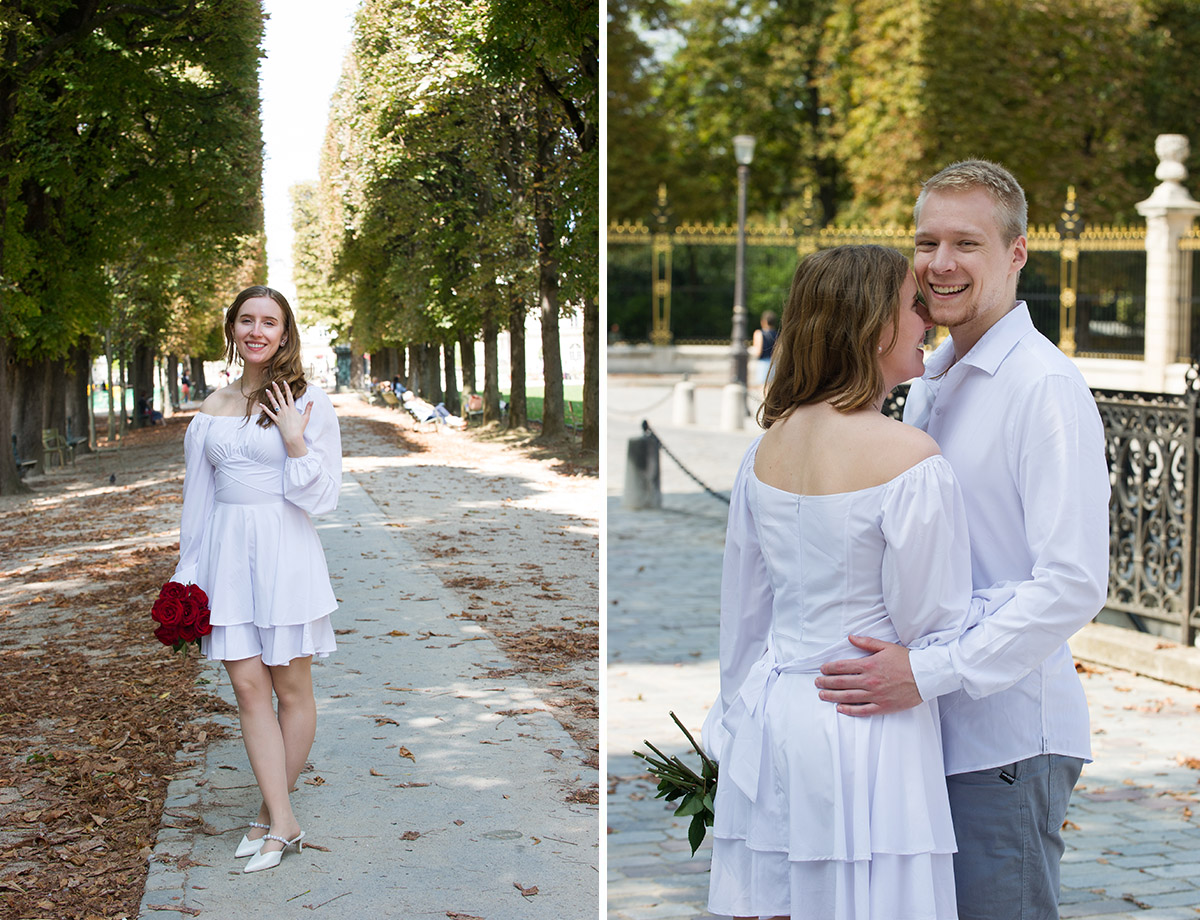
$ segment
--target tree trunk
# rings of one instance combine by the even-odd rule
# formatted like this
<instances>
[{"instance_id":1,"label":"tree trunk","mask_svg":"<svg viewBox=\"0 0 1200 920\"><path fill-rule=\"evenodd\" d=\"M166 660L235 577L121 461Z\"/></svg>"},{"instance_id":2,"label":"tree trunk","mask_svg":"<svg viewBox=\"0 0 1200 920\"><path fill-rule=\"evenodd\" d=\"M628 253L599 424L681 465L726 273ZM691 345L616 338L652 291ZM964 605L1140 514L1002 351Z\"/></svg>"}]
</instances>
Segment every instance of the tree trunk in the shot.
<instances>
[{"instance_id":1,"label":"tree trunk","mask_svg":"<svg viewBox=\"0 0 1200 920\"><path fill-rule=\"evenodd\" d=\"M448 410L455 415L459 414L461 405L457 381L457 370L455 358L455 341L451 338L444 342L442 348L444 359L444 375L445 387L442 401Z\"/></svg>"},{"instance_id":2,"label":"tree trunk","mask_svg":"<svg viewBox=\"0 0 1200 920\"><path fill-rule=\"evenodd\" d=\"M118 407L119 437L123 439L129 426L129 413L130 393L132 382L130 371L130 357L128 347L121 349L120 360L120 374L119 397L120 403Z\"/></svg>"},{"instance_id":3,"label":"tree trunk","mask_svg":"<svg viewBox=\"0 0 1200 920\"><path fill-rule=\"evenodd\" d=\"M106 364L106 371L105 390L107 398L107 425L106 438L110 446L116 438L117 434L115 409L114 353L112 347L111 329L106 328L104 341Z\"/></svg>"},{"instance_id":4,"label":"tree trunk","mask_svg":"<svg viewBox=\"0 0 1200 920\"><path fill-rule=\"evenodd\" d=\"M133 394L133 428L139 429L147 425L148 421L139 410L143 398L148 406L152 406L154 389L154 356L148 345L140 340L133 347L133 379L131 383Z\"/></svg>"},{"instance_id":5,"label":"tree trunk","mask_svg":"<svg viewBox=\"0 0 1200 920\"><path fill-rule=\"evenodd\" d=\"M544 391L541 438L549 440L559 438L564 432L563 380L559 327L559 292L557 250L557 232L552 201L548 193L556 133L544 105L538 107L538 140L534 171L535 207L538 247L539 300L541 313Z\"/></svg>"},{"instance_id":6,"label":"tree trunk","mask_svg":"<svg viewBox=\"0 0 1200 920\"><path fill-rule=\"evenodd\" d=\"M75 449L76 455L91 451L89 409L92 361L89 340L82 336L71 349L68 359L68 378L66 401L66 435L68 439L83 438L89 439L78 443Z\"/></svg>"},{"instance_id":7,"label":"tree trunk","mask_svg":"<svg viewBox=\"0 0 1200 920\"><path fill-rule=\"evenodd\" d=\"M474 338L465 332L459 332L458 337L459 351L461 358L463 386L464 392L477 393L476 379L476 360L474 344Z\"/></svg>"},{"instance_id":8,"label":"tree trunk","mask_svg":"<svg viewBox=\"0 0 1200 920\"><path fill-rule=\"evenodd\" d=\"M169 403L174 410L178 411L181 407L179 387L179 360L175 353L167 356L167 366L166 375L167 379L168 399Z\"/></svg>"},{"instance_id":9,"label":"tree trunk","mask_svg":"<svg viewBox=\"0 0 1200 920\"><path fill-rule=\"evenodd\" d=\"M189 360L191 371L190 375L191 387L191 399L198 401L202 401L207 394L207 387L204 370L204 363L202 359L192 356Z\"/></svg>"},{"instance_id":10,"label":"tree trunk","mask_svg":"<svg viewBox=\"0 0 1200 920\"><path fill-rule=\"evenodd\" d=\"M34 460L36 465L32 469L33 474L45 473L44 456L41 433L44 413L46 376L44 362L17 361L14 366L13 398L16 409L14 427L18 442L18 450L23 460Z\"/></svg>"},{"instance_id":11,"label":"tree trunk","mask_svg":"<svg viewBox=\"0 0 1200 920\"><path fill-rule=\"evenodd\" d=\"M486 423L500 420L501 416L499 401L498 374L498 326L494 312L494 305L490 303L485 306L482 327L484 351L484 372L483 411L482 421Z\"/></svg>"},{"instance_id":12,"label":"tree trunk","mask_svg":"<svg viewBox=\"0 0 1200 920\"><path fill-rule=\"evenodd\" d=\"M422 396L429 402L435 405L442 400L442 390L440 368L440 347L435 343L425 343L422 347L424 355L423 391Z\"/></svg>"},{"instance_id":13,"label":"tree trunk","mask_svg":"<svg viewBox=\"0 0 1200 920\"><path fill-rule=\"evenodd\" d=\"M0 337L0 382L3 386L0 390L0 461L0 495L10 495L26 493L31 490L21 481L12 448L14 434L16 366L11 354L8 340Z\"/></svg>"},{"instance_id":14,"label":"tree trunk","mask_svg":"<svg viewBox=\"0 0 1200 920\"><path fill-rule=\"evenodd\" d=\"M402 347L395 347L391 349L393 354L394 362L393 378L398 377L403 383L406 373L406 350Z\"/></svg>"},{"instance_id":15,"label":"tree trunk","mask_svg":"<svg viewBox=\"0 0 1200 920\"><path fill-rule=\"evenodd\" d=\"M528 416L526 382L527 377L525 324L526 308L525 302L518 292L513 291L509 295L509 315L508 319L510 342L510 395L508 413L508 430L528 428Z\"/></svg>"},{"instance_id":16,"label":"tree trunk","mask_svg":"<svg viewBox=\"0 0 1200 920\"><path fill-rule=\"evenodd\" d=\"M420 346L410 344L407 348L408 356L408 361L407 374L405 380L405 384L408 389L419 393L420 380L421 354Z\"/></svg>"},{"instance_id":17,"label":"tree trunk","mask_svg":"<svg viewBox=\"0 0 1200 920\"><path fill-rule=\"evenodd\" d=\"M45 395L43 406L43 414L42 429L54 429L60 435L64 435L66 430L67 392L67 379L70 368L69 362L62 358L56 361L46 359L44 363Z\"/></svg>"},{"instance_id":18,"label":"tree trunk","mask_svg":"<svg viewBox=\"0 0 1200 920\"><path fill-rule=\"evenodd\" d=\"M350 384L353 389L364 389L364 367L363 352L352 341L351 346Z\"/></svg>"},{"instance_id":19,"label":"tree trunk","mask_svg":"<svg viewBox=\"0 0 1200 920\"><path fill-rule=\"evenodd\" d=\"M599 433L599 373L600 337L599 302L597 298L589 298L584 306L583 323L584 355L584 371L582 419L582 448L586 451L598 451Z\"/></svg>"}]
</instances>

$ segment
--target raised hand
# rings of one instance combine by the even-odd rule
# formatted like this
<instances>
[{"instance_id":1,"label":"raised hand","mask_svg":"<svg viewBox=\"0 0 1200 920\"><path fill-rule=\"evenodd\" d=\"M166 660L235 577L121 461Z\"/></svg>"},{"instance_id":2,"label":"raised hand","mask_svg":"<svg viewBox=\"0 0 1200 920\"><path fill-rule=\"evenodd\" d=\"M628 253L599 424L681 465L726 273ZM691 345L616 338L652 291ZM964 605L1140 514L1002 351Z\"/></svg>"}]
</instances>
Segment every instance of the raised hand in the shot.
<instances>
[{"instance_id":1,"label":"raised hand","mask_svg":"<svg viewBox=\"0 0 1200 920\"><path fill-rule=\"evenodd\" d=\"M267 391L267 402L271 405L262 405L262 410L275 424L281 434L290 457L299 457L307 454L307 447L304 442L303 436L310 418L313 405L311 400L302 413L296 409L294 398L289 385L285 383L282 388L277 381L273 381Z\"/></svg>"}]
</instances>

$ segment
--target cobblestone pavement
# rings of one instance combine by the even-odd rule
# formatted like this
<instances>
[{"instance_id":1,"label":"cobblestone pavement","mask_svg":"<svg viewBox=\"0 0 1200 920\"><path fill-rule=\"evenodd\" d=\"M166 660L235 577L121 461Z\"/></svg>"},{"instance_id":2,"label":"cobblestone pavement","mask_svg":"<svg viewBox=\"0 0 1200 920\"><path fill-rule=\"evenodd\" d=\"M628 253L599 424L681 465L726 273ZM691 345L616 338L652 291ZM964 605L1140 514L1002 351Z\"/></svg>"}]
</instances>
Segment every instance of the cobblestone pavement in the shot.
<instances>
[{"instance_id":1,"label":"cobblestone pavement","mask_svg":"<svg viewBox=\"0 0 1200 920\"><path fill-rule=\"evenodd\" d=\"M616 379L609 380L607 563L608 572L607 773L607 899L609 920L650 920L705 917L710 841L692 858L686 836L688 819L671 816L672 807L654 798L654 784L630 752L648 739L669 753L682 753L689 745L667 717L672 709L692 731L697 731L716 692L718 593L725 507L662 456L663 510L630 511L621 507L626 444L645 417L666 446L712 488L728 491L740 456L757 431L718 432L720 388L697 387L697 416L708 424L673 427L670 382ZM1094 763L1087 765L1074 794L1064 834L1068 848L1063 862L1061 916L1083 920L1197 920L1200 910L1200 792L1200 692L1105 667L1085 664L1083 679L1091 707Z\"/></svg>"}]
</instances>

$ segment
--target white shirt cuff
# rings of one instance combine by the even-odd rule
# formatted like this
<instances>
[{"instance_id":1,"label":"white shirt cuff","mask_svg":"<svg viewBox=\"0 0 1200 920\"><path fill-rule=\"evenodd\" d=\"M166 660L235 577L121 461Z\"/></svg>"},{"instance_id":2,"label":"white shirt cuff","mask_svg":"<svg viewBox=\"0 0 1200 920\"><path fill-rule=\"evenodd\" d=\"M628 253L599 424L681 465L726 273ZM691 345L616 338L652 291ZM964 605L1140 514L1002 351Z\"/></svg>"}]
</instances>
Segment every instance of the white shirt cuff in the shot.
<instances>
[{"instance_id":1,"label":"white shirt cuff","mask_svg":"<svg viewBox=\"0 0 1200 920\"><path fill-rule=\"evenodd\" d=\"M949 648L943 645L931 645L924 648L910 650L909 662L917 688L923 701L927 701L962 688L962 684L952 665Z\"/></svg>"}]
</instances>

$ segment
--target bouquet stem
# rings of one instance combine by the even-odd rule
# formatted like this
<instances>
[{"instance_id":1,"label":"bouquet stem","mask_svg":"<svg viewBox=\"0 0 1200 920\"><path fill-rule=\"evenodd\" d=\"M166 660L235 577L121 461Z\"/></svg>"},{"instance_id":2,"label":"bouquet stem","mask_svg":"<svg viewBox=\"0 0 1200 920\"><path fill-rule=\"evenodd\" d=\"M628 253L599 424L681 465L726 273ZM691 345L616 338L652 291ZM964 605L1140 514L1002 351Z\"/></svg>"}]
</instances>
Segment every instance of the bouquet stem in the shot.
<instances>
[{"instance_id":1,"label":"bouquet stem","mask_svg":"<svg viewBox=\"0 0 1200 920\"><path fill-rule=\"evenodd\" d=\"M646 762L651 773L658 778L658 792L655 798L664 798L668 801L682 800L674 813L677 816L692 816L688 836L693 856L703 841L707 827L712 826L714 817L714 800L719 766L707 756L674 712L669 712L670 717L684 734L701 759L701 773L697 773L678 757L666 755L647 740L643 743L658 757L653 757L635 750L633 754Z\"/></svg>"}]
</instances>

